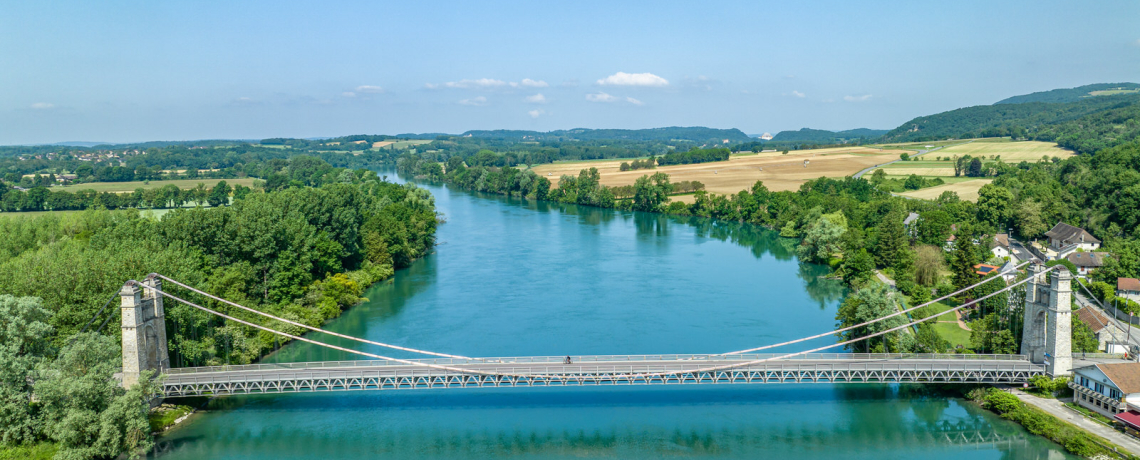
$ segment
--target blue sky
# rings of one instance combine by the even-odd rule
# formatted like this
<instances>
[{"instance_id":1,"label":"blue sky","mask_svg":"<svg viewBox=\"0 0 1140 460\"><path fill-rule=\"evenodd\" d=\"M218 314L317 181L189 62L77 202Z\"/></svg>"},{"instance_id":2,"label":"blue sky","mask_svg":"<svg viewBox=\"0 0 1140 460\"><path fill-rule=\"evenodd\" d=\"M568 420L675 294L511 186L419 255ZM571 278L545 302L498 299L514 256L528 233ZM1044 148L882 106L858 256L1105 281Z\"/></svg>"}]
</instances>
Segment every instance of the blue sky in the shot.
<instances>
[{"instance_id":1,"label":"blue sky","mask_svg":"<svg viewBox=\"0 0 1140 460\"><path fill-rule=\"evenodd\" d=\"M1099 82L1140 81L1140 1L1071 2L846 2L344 2L242 1L32 2L0 1L0 144L76 141L123 141L330 136L361 133L460 132L471 129L645 128L676 125L739 128L750 134L808 127L825 129L892 128L913 117L971 105L988 104L1012 95Z\"/></svg>"}]
</instances>

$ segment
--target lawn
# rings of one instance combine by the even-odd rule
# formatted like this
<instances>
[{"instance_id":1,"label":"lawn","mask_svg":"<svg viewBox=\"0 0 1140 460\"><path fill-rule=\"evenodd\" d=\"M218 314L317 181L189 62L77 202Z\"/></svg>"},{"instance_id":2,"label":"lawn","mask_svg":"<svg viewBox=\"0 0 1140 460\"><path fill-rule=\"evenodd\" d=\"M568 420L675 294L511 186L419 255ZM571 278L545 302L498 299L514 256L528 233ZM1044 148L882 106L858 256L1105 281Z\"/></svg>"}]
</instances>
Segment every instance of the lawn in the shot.
<instances>
[{"instance_id":1,"label":"lawn","mask_svg":"<svg viewBox=\"0 0 1140 460\"><path fill-rule=\"evenodd\" d=\"M946 311L956 306L946 302L944 300L923 308L927 311L931 309L938 313L938 318L930 321L937 321L932 324L933 328L941 337L949 342L955 347L959 345L966 347L970 347L970 331L964 330L957 324L955 313Z\"/></svg>"},{"instance_id":2,"label":"lawn","mask_svg":"<svg viewBox=\"0 0 1140 460\"><path fill-rule=\"evenodd\" d=\"M71 192L82 190L93 190L97 192L105 192L122 193L131 192L139 188L148 189L165 187L167 185L174 185L182 189L191 189L196 188L198 184L204 184L208 189L223 180L231 187L239 184L250 188L257 179L251 178L237 178L239 179L186 179L155 181L107 182L98 182L78 184L50 188L54 190L65 190Z\"/></svg>"},{"instance_id":3,"label":"lawn","mask_svg":"<svg viewBox=\"0 0 1140 460\"><path fill-rule=\"evenodd\" d=\"M930 200L937 199L944 191L953 191L957 193L960 199L968 201L977 201L980 188L992 182L994 179L971 179L954 182L949 180L947 184L901 193L898 195L914 198Z\"/></svg>"}]
</instances>

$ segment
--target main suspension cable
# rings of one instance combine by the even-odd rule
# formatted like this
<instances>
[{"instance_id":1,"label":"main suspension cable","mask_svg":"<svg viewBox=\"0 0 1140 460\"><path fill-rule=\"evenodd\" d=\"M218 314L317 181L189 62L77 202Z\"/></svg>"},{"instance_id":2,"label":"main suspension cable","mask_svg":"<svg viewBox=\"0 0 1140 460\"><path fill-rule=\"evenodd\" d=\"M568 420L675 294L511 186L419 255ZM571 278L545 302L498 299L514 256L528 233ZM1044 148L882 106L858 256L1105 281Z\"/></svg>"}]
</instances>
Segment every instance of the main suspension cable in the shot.
<instances>
[{"instance_id":1,"label":"main suspension cable","mask_svg":"<svg viewBox=\"0 0 1140 460\"><path fill-rule=\"evenodd\" d=\"M384 356L327 344L295 335L275 330L227 315L183 299L156 288L142 285L143 289L150 290L195 308L254 328L327 348L377 359L410 365L468 374L502 377L531 378L563 378L567 375L549 374L521 374L483 371L414 361ZM640 378L662 377L672 375L710 372L738 368L807 354L827 349L850 344L876 337L936 318L938 316L931 316L865 336L809 350L760 359L705 368L657 372L617 374L605 377L609 379ZM950 309L946 312L956 311L1007 291L1055 269L1055 267L1040 272L1000 290ZM127 283L142 284L132 280Z\"/></svg>"},{"instance_id":2,"label":"main suspension cable","mask_svg":"<svg viewBox=\"0 0 1140 460\"><path fill-rule=\"evenodd\" d=\"M1002 278L1002 276L1030 263L1031 262L1025 262L1010 270L985 279L980 282L922 304L881 317L866 322L811 336L775 344L724 353L708 355L709 356L724 356L748 353L773 348L785 346L836 334L878 322L916 310L969 290L986 283Z\"/></svg>"},{"instance_id":3,"label":"main suspension cable","mask_svg":"<svg viewBox=\"0 0 1140 460\"><path fill-rule=\"evenodd\" d=\"M372 345L416 353L458 359L471 360L479 358L474 358L417 349L379 342L351 336L315 327L280 317L238 304L200 290L158 273L153 273L149 276L159 278L206 297L238 308L253 313L278 321L313 331Z\"/></svg>"}]
</instances>

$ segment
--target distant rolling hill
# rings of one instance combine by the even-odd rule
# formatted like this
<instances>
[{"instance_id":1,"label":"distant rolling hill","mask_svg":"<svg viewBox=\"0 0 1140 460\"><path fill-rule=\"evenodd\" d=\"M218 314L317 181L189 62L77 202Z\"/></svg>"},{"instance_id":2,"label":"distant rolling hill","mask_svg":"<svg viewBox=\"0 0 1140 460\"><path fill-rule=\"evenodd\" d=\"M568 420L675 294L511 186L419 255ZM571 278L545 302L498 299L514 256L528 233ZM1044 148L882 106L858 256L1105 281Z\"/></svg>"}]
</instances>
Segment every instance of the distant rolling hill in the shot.
<instances>
[{"instance_id":1,"label":"distant rolling hill","mask_svg":"<svg viewBox=\"0 0 1140 460\"><path fill-rule=\"evenodd\" d=\"M782 131L775 135L771 141L775 143L780 142L802 142L826 144L841 143L861 139L875 139L887 133L887 130L881 130L862 128L840 131L832 131L804 128L797 131Z\"/></svg>"},{"instance_id":2,"label":"distant rolling hill","mask_svg":"<svg viewBox=\"0 0 1140 460\"><path fill-rule=\"evenodd\" d=\"M665 127L648 129L587 129L583 128L545 132L518 130L474 130L463 133L464 136L504 139L560 140L612 140L657 141L684 140L698 143L709 142L722 142L727 139L730 143L748 142L750 138L738 129L719 129L703 127Z\"/></svg>"},{"instance_id":3,"label":"distant rolling hill","mask_svg":"<svg viewBox=\"0 0 1140 460\"><path fill-rule=\"evenodd\" d=\"M993 105L973 106L915 118L888 132L882 138L882 142L905 142L960 138L1012 136L1045 140L1055 140L1063 145L1081 146L1084 140L1074 137L1073 132L1085 132L1088 128L1073 128L1074 125L1108 124L1136 111L1135 106L1140 103L1140 83L1105 83L1035 93L1007 98ZM1131 128L1116 131L1118 140L1133 137L1133 130L1140 129L1131 124ZM1086 146L1074 149L1083 152Z\"/></svg>"},{"instance_id":4,"label":"distant rolling hill","mask_svg":"<svg viewBox=\"0 0 1140 460\"><path fill-rule=\"evenodd\" d=\"M1103 83L1080 86L1074 88L1056 89L1012 97L999 101L994 105L1003 104L1016 104L1032 102L1061 103L1076 102L1090 97L1105 96L1140 92L1140 84L1134 83Z\"/></svg>"}]
</instances>

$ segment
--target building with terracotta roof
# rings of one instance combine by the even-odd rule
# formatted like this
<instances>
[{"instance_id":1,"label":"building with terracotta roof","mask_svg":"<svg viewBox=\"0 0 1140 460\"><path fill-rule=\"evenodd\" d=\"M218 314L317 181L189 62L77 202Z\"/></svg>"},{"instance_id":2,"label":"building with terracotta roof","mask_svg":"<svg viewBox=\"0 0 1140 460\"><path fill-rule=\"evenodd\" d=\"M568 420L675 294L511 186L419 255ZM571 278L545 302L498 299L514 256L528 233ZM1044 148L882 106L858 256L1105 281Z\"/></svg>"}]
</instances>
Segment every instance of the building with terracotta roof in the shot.
<instances>
[{"instance_id":1,"label":"building with terracotta roof","mask_svg":"<svg viewBox=\"0 0 1140 460\"><path fill-rule=\"evenodd\" d=\"M1140 302L1140 279L1132 278L1118 278L1116 292L1116 296L1126 298L1135 301Z\"/></svg>"},{"instance_id":2,"label":"building with terracotta roof","mask_svg":"<svg viewBox=\"0 0 1140 460\"><path fill-rule=\"evenodd\" d=\"M1094 307L1083 307L1076 311L1078 318L1090 328L1098 341L1098 350L1113 353L1120 352L1124 352L1125 348L1120 345L1112 345L1110 350L1110 343L1114 342L1114 336L1121 338L1125 337L1125 331L1121 330L1117 323L1100 311Z\"/></svg>"},{"instance_id":3,"label":"building with terracotta roof","mask_svg":"<svg viewBox=\"0 0 1140 460\"><path fill-rule=\"evenodd\" d=\"M1089 409L1109 417L1113 417L1130 409L1127 405L1130 401L1140 406L1140 363L1097 364L1073 370L1073 378L1068 385L1074 390L1074 402Z\"/></svg>"}]
</instances>

